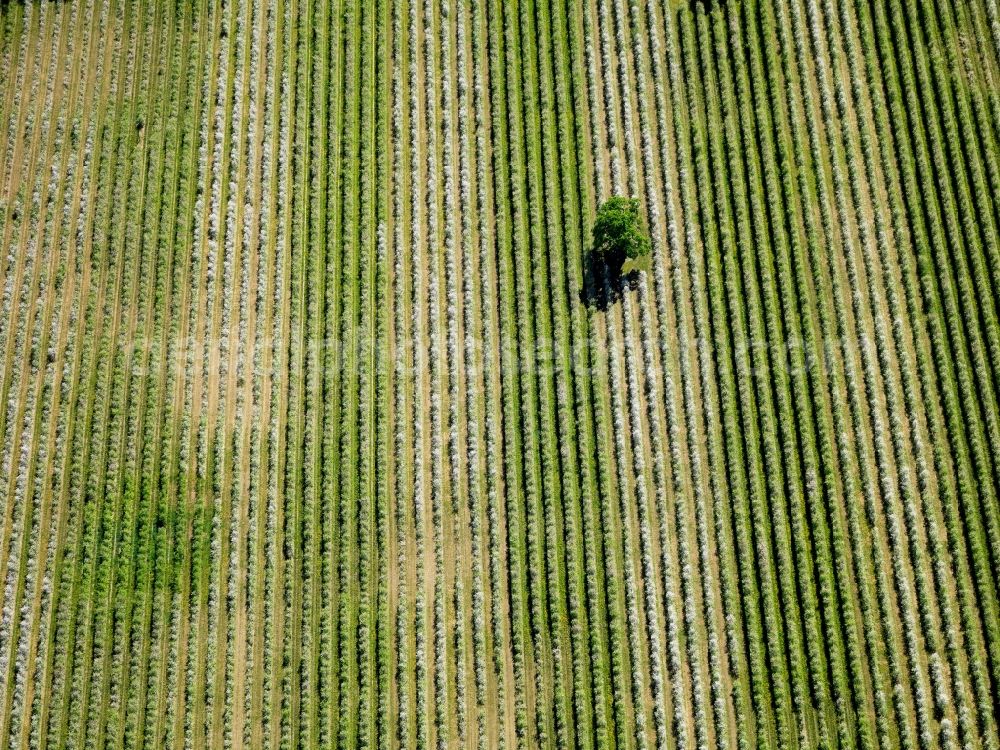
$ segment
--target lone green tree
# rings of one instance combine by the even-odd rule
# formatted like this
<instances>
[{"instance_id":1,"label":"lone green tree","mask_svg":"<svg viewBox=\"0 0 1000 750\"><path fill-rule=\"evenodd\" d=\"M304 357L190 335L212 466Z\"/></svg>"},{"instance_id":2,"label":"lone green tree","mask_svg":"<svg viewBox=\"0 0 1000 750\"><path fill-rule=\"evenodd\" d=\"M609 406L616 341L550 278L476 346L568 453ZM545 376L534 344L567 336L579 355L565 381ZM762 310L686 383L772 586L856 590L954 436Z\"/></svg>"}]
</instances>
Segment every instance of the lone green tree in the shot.
<instances>
[{"instance_id":1,"label":"lone green tree","mask_svg":"<svg viewBox=\"0 0 1000 750\"><path fill-rule=\"evenodd\" d=\"M611 198L599 207L593 231L594 251L604 262L612 275L620 274L626 261L636 261L650 254L650 242L642 226L639 199L616 196Z\"/></svg>"}]
</instances>

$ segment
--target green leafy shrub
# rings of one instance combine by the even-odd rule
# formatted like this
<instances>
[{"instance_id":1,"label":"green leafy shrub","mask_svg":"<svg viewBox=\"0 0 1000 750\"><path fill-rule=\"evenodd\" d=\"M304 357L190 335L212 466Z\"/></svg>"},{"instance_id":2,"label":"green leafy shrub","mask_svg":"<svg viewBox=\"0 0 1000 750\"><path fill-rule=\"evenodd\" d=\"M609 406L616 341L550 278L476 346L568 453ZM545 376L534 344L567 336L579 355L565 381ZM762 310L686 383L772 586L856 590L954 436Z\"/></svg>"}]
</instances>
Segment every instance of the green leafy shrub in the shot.
<instances>
[{"instance_id":1,"label":"green leafy shrub","mask_svg":"<svg viewBox=\"0 0 1000 750\"><path fill-rule=\"evenodd\" d=\"M650 241L642 226L639 199L616 196L609 199L599 208L593 231L594 251L607 265L611 272L620 272L626 261L635 261L650 254Z\"/></svg>"}]
</instances>

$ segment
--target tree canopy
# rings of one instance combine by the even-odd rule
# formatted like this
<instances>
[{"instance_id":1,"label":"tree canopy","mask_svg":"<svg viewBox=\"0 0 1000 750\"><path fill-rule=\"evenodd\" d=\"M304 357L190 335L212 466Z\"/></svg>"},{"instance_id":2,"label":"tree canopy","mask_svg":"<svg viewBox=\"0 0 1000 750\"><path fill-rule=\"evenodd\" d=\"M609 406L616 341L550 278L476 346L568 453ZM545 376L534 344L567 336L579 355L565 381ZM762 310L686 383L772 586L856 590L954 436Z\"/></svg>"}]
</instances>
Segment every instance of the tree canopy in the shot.
<instances>
[{"instance_id":1,"label":"tree canopy","mask_svg":"<svg viewBox=\"0 0 1000 750\"><path fill-rule=\"evenodd\" d=\"M593 231L594 250L605 262L611 271L618 272L627 260L636 260L650 254L650 241L642 226L639 199L616 196L611 198L599 207Z\"/></svg>"}]
</instances>

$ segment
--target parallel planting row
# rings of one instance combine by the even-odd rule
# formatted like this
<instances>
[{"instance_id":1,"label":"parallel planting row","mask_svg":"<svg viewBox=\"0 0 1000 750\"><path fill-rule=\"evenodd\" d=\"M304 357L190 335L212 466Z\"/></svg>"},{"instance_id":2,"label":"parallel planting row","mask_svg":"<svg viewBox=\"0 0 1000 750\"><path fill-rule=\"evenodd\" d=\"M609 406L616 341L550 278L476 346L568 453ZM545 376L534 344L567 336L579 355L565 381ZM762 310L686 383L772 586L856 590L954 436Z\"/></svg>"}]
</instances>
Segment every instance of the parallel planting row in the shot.
<instances>
[{"instance_id":1,"label":"parallel planting row","mask_svg":"<svg viewBox=\"0 0 1000 750\"><path fill-rule=\"evenodd\" d=\"M1000 303L1000 9L991 0L28 0L0 3L0 601L0 744L15 748L580 748L586 750L803 748L1000 749ZM589 254L596 209L613 195L639 198L653 253L639 271L620 279Z\"/></svg>"}]
</instances>

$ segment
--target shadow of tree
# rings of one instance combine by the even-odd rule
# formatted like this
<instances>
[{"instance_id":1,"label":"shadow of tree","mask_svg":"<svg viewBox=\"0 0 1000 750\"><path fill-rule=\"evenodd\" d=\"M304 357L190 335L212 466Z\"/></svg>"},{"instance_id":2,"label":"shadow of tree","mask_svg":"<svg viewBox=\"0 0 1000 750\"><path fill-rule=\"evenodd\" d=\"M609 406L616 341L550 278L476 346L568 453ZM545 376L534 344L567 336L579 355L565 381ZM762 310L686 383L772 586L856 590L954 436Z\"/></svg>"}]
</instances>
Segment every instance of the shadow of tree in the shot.
<instances>
[{"instance_id":1,"label":"shadow of tree","mask_svg":"<svg viewBox=\"0 0 1000 750\"><path fill-rule=\"evenodd\" d=\"M728 4L727 0L686 0L686 2L680 2L676 4L679 9L685 7L689 10L694 10L699 7L705 11L708 12L724 7Z\"/></svg>"},{"instance_id":2,"label":"shadow of tree","mask_svg":"<svg viewBox=\"0 0 1000 750\"><path fill-rule=\"evenodd\" d=\"M622 274L622 264L612 267L604 255L589 249L584 258L584 275L583 284L579 292L579 299L587 307L594 310L605 311L612 305L619 302L625 290L633 287L638 277L639 272L634 270Z\"/></svg>"},{"instance_id":3,"label":"shadow of tree","mask_svg":"<svg viewBox=\"0 0 1000 750\"><path fill-rule=\"evenodd\" d=\"M614 290L608 288L607 280L608 276L607 265L602 255L596 252L591 248L585 253L583 267L583 284L579 291L579 299L587 308L605 311L612 301Z\"/></svg>"}]
</instances>

